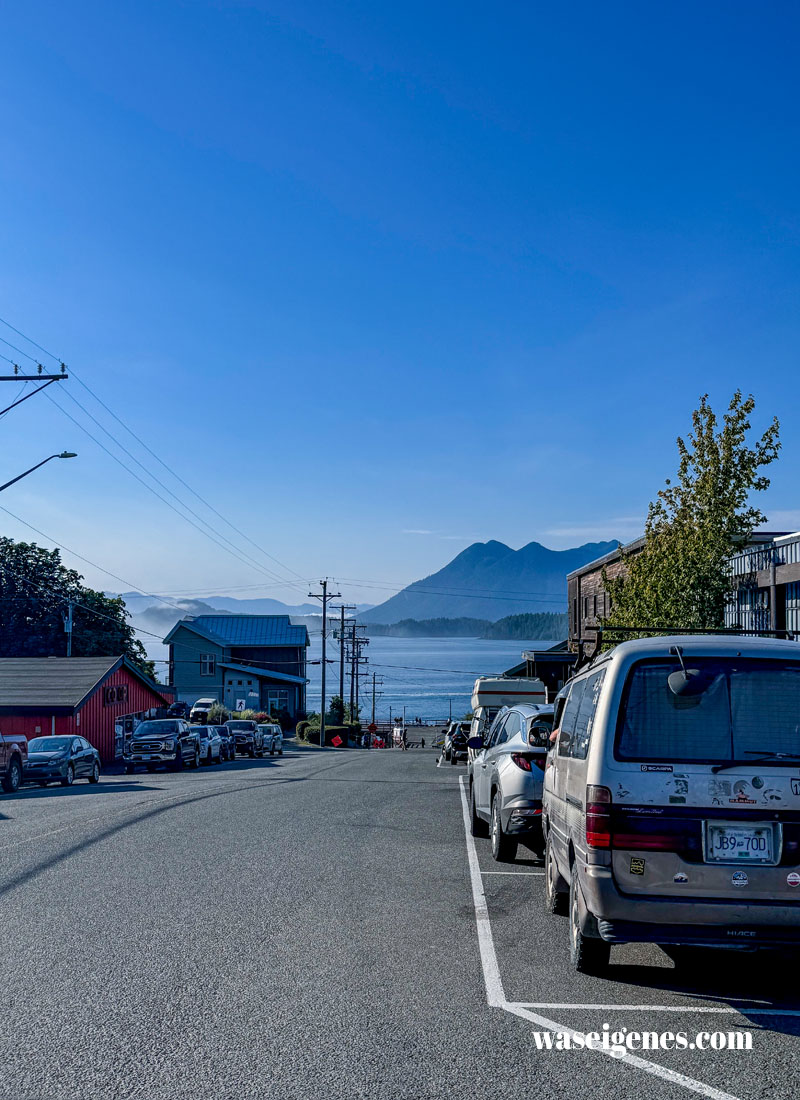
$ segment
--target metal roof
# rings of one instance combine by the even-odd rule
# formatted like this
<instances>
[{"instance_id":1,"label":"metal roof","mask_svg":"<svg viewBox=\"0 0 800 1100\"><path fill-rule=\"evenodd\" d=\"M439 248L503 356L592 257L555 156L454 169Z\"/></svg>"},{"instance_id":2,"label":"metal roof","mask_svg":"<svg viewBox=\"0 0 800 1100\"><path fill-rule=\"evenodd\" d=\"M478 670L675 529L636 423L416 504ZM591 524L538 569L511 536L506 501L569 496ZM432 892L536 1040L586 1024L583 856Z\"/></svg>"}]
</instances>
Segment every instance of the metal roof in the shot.
<instances>
[{"instance_id":1,"label":"metal roof","mask_svg":"<svg viewBox=\"0 0 800 1100\"><path fill-rule=\"evenodd\" d=\"M223 668L250 675L257 679L270 679L297 684L303 684L308 683L308 680L301 677L285 673L275 671L261 667L245 666L233 663L221 661L220 664Z\"/></svg>"},{"instance_id":2,"label":"metal roof","mask_svg":"<svg viewBox=\"0 0 800 1100\"><path fill-rule=\"evenodd\" d=\"M304 647L309 645L308 631L304 625L294 626L288 615L203 615L179 620L167 636L165 642L169 641L174 631L183 626L222 645L233 646L297 646Z\"/></svg>"},{"instance_id":3,"label":"metal roof","mask_svg":"<svg viewBox=\"0 0 800 1100\"><path fill-rule=\"evenodd\" d=\"M29 710L40 708L48 711L58 707L72 709L79 706L108 675L123 665L157 694L159 685L155 684L124 657L105 656L101 657L56 657L0 658L0 708L7 713L14 708Z\"/></svg>"}]
</instances>

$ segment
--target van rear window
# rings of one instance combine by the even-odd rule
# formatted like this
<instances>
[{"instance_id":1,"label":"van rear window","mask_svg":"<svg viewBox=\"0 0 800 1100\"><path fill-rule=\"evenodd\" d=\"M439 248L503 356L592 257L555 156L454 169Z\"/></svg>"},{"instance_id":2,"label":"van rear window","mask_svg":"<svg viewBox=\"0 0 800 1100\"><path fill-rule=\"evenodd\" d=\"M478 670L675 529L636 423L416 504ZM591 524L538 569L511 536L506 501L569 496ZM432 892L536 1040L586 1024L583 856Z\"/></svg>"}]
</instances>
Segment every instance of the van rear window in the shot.
<instances>
[{"instance_id":1,"label":"van rear window","mask_svg":"<svg viewBox=\"0 0 800 1100\"><path fill-rule=\"evenodd\" d=\"M800 663L750 659L698 658L684 653L683 659L693 686L689 692L680 691L686 679L678 659L639 663L629 672L618 719L615 755L620 760L711 762L746 761L774 753L800 754Z\"/></svg>"}]
</instances>

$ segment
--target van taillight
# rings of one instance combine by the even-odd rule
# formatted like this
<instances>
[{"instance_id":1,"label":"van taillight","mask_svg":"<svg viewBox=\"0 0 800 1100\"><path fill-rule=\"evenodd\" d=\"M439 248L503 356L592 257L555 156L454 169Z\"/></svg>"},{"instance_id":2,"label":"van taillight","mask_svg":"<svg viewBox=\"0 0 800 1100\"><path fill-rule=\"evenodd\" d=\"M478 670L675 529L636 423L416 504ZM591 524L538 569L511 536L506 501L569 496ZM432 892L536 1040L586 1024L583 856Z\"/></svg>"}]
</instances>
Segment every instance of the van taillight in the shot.
<instances>
[{"instance_id":1,"label":"van taillight","mask_svg":"<svg viewBox=\"0 0 800 1100\"><path fill-rule=\"evenodd\" d=\"M586 841L589 848L602 849L609 849L611 845L611 808L612 798L611 791L603 786L587 785L585 802L586 810Z\"/></svg>"}]
</instances>

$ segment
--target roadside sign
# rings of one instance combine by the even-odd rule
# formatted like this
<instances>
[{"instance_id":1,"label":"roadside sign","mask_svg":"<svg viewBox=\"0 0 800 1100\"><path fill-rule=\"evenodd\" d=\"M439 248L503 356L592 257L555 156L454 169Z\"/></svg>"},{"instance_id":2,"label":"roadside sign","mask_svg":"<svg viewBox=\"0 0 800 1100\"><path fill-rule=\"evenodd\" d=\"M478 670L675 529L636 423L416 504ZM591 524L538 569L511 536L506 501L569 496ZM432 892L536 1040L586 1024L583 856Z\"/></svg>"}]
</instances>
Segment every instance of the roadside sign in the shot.
<instances>
[{"instance_id":1,"label":"roadside sign","mask_svg":"<svg viewBox=\"0 0 800 1100\"><path fill-rule=\"evenodd\" d=\"M338 747L343 743L342 739L339 735L335 735L331 740L331 744L336 747Z\"/></svg>"},{"instance_id":2,"label":"roadside sign","mask_svg":"<svg viewBox=\"0 0 800 1100\"><path fill-rule=\"evenodd\" d=\"M375 723L371 723L368 727L368 732L373 733L377 732L377 726Z\"/></svg>"},{"instance_id":3,"label":"roadside sign","mask_svg":"<svg viewBox=\"0 0 800 1100\"><path fill-rule=\"evenodd\" d=\"M237 712L243 712L246 708L246 700L242 699L236 699L236 708Z\"/></svg>"}]
</instances>

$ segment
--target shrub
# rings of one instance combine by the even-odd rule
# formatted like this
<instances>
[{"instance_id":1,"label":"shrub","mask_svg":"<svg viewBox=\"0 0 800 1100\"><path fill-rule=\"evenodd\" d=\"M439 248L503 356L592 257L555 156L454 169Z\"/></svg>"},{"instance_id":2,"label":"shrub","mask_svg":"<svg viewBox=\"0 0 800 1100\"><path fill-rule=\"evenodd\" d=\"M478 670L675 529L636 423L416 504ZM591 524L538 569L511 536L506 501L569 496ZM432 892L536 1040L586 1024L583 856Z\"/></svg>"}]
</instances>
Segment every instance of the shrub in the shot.
<instances>
[{"instance_id":1,"label":"shrub","mask_svg":"<svg viewBox=\"0 0 800 1100\"><path fill-rule=\"evenodd\" d=\"M210 709L208 713L208 724L215 725L220 725L228 721L230 716L228 710L219 703L215 703Z\"/></svg>"}]
</instances>

